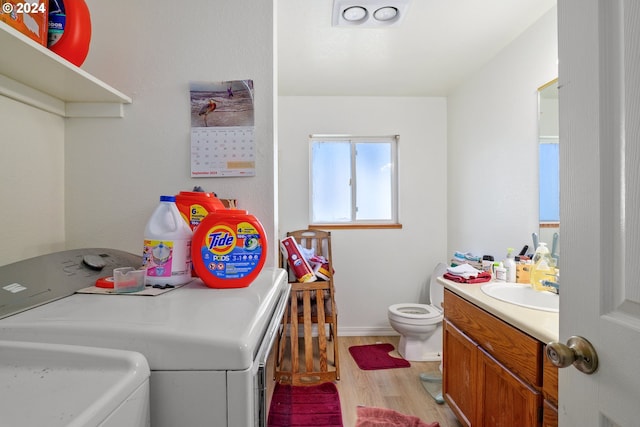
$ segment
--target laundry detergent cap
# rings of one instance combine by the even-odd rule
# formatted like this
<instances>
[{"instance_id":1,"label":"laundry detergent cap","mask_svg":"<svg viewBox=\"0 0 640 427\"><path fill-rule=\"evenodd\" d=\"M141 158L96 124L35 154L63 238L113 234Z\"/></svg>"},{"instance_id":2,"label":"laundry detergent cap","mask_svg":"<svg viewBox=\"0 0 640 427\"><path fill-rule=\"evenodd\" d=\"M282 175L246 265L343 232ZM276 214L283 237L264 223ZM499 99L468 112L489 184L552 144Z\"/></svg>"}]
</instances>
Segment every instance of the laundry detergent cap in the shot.
<instances>
[{"instance_id":1,"label":"laundry detergent cap","mask_svg":"<svg viewBox=\"0 0 640 427\"><path fill-rule=\"evenodd\" d=\"M209 288L237 288L248 287L258 275L265 263L267 252L267 238L261 223L245 210L227 209L214 211L204 218L194 232L191 249L193 266L198 276Z\"/></svg>"}]
</instances>

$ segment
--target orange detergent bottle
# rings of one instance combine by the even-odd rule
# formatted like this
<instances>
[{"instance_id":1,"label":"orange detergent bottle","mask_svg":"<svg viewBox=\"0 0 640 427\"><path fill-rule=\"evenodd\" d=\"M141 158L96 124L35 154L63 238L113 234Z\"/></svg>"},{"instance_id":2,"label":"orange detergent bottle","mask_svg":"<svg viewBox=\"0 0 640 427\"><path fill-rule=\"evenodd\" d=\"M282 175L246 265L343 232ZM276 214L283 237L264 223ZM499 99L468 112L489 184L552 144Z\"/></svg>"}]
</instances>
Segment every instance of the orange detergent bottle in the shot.
<instances>
[{"instance_id":1,"label":"orange detergent bottle","mask_svg":"<svg viewBox=\"0 0 640 427\"><path fill-rule=\"evenodd\" d=\"M261 224L255 217L244 210L232 209L212 211L204 218L194 232L191 249L193 266L197 276L210 288L237 288L248 287L259 274L265 263L267 252L267 240L265 232Z\"/></svg>"},{"instance_id":2,"label":"orange detergent bottle","mask_svg":"<svg viewBox=\"0 0 640 427\"><path fill-rule=\"evenodd\" d=\"M225 209L225 207L215 194L202 191L181 191L176 197L176 204L183 218L190 226L193 231L207 215L215 210L220 210Z\"/></svg>"}]
</instances>

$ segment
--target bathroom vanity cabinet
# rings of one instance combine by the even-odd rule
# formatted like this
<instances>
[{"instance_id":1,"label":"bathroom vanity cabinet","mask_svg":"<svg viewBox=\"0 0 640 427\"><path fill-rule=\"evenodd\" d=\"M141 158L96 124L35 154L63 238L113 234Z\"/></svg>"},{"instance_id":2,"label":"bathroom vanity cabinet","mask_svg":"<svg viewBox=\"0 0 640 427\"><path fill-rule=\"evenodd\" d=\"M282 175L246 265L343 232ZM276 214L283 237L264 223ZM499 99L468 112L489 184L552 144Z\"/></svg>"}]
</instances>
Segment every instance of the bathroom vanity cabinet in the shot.
<instances>
[{"instance_id":1,"label":"bathroom vanity cabinet","mask_svg":"<svg viewBox=\"0 0 640 427\"><path fill-rule=\"evenodd\" d=\"M462 424L467 427L548 427L557 426L557 369L545 359L543 342L525 333L496 316L473 304L450 290L445 289L444 304L443 357L443 396Z\"/></svg>"}]
</instances>

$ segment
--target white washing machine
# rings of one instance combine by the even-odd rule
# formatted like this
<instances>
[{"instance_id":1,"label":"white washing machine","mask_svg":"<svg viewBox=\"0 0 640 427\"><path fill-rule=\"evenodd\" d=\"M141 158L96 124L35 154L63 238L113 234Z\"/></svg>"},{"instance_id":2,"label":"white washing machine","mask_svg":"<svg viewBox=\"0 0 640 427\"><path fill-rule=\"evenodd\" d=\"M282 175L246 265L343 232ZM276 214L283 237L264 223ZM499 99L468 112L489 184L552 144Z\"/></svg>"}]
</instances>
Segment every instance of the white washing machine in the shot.
<instances>
[{"instance_id":1,"label":"white washing machine","mask_svg":"<svg viewBox=\"0 0 640 427\"><path fill-rule=\"evenodd\" d=\"M0 424L4 427L150 427L149 394L149 369L146 359L139 353L121 350L57 344L37 343L0 340Z\"/></svg>"},{"instance_id":2,"label":"white washing machine","mask_svg":"<svg viewBox=\"0 0 640 427\"><path fill-rule=\"evenodd\" d=\"M142 257L113 249L77 249L38 257L0 267L0 340L79 345L135 351L145 356L150 368L150 406L152 427L238 427L266 425L266 362L284 311L290 289L283 269L265 268L249 287L236 289L210 289L197 279L184 286L156 296L125 294L98 295L75 292L94 284L98 278L111 275L113 268L128 266L138 268Z\"/></svg>"}]
</instances>

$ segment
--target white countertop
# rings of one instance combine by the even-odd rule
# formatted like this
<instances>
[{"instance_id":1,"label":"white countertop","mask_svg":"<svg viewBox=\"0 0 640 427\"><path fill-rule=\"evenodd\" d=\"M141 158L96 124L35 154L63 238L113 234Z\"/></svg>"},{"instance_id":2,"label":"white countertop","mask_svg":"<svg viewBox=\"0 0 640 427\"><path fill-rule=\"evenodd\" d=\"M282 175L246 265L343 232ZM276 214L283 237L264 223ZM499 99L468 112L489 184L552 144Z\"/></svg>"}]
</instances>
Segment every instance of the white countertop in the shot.
<instances>
[{"instance_id":1,"label":"white countertop","mask_svg":"<svg viewBox=\"0 0 640 427\"><path fill-rule=\"evenodd\" d=\"M492 314L516 328L545 343L553 341L558 341L559 335L559 314L551 312L536 310L501 301L485 294L481 289L481 284L470 284L458 283L445 279L442 277L438 277L438 281L447 289L453 292L466 300Z\"/></svg>"}]
</instances>

